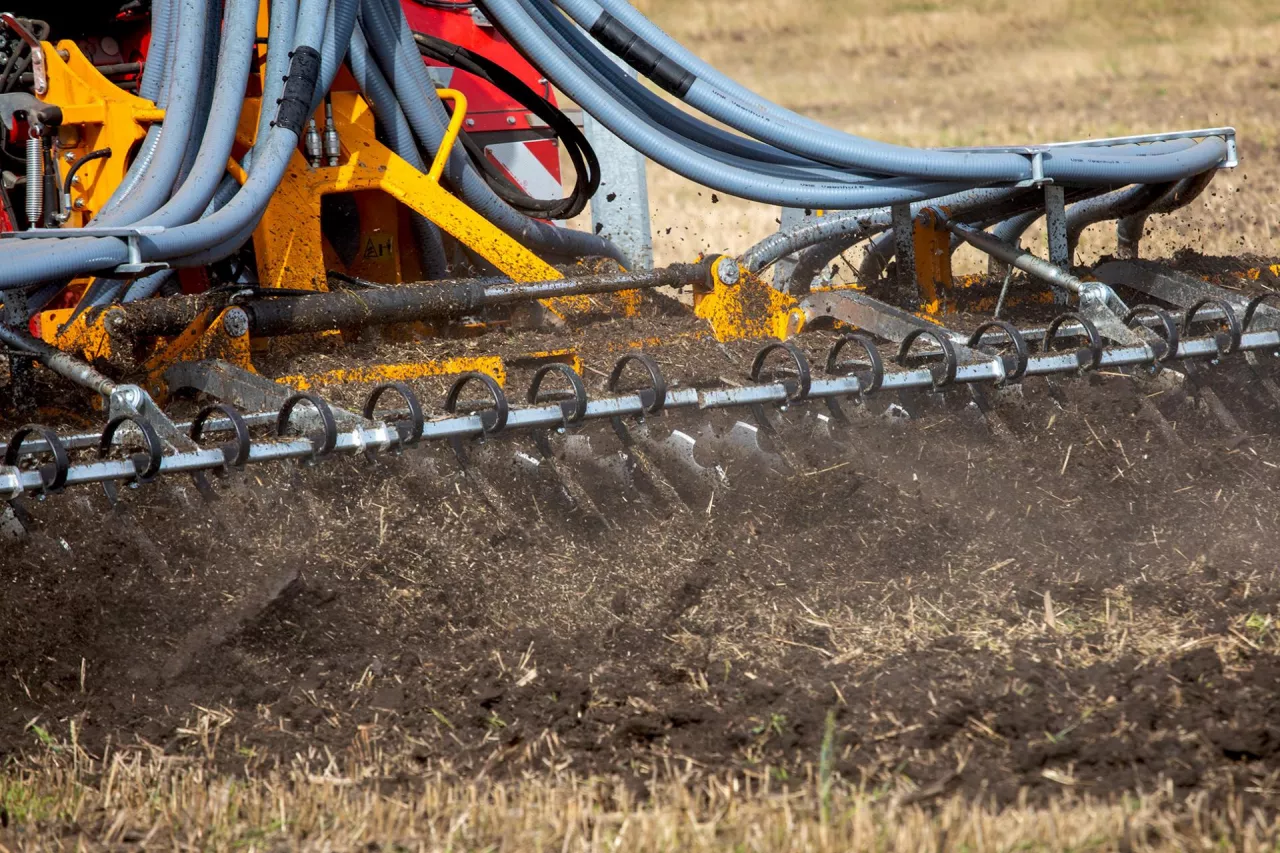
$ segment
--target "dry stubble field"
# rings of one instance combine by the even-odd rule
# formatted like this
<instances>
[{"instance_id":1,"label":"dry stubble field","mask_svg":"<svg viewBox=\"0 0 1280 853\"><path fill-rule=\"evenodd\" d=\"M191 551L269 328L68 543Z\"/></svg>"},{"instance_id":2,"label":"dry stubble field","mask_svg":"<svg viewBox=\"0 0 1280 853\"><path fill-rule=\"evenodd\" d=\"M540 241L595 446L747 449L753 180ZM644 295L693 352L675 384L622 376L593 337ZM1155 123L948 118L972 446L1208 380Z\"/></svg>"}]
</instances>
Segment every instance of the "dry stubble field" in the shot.
<instances>
[{"instance_id":1,"label":"dry stubble field","mask_svg":"<svg viewBox=\"0 0 1280 853\"><path fill-rule=\"evenodd\" d=\"M920 420L896 424L855 411L854 432L806 441L804 421L787 427L805 448L779 477L728 464L729 490L617 490L589 462L580 470L600 515L567 506L553 488L512 478L504 441L481 449L465 475L446 453L368 467L352 463L265 472L208 506L173 483L137 492L117 511L85 492L34 506L36 534L0 559L0 849L983 850L1275 849L1280 778L1280 591L1273 414L1246 406L1246 438L1226 435L1180 391L1158 381L1103 377L996 396L997 434L960 404L920 402ZM1158 225L1152 248L1189 247L1211 255L1277 255L1280 12L1268 3L1048 3L652 2L641 7L720 67L784 103L865 135L929 145L1004 142L1236 123L1245 163L1198 206ZM650 180L660 261L748 244L772 229L774 212L718 201L658 172ZM660 351L675 376L706 378L742 374L747 350L685 344ZM1224 399L1252 400L1257 377L1225 370ZM1083 248L1086 261L1108 248L1099 234Z\"/></svg>"}]
</instances>

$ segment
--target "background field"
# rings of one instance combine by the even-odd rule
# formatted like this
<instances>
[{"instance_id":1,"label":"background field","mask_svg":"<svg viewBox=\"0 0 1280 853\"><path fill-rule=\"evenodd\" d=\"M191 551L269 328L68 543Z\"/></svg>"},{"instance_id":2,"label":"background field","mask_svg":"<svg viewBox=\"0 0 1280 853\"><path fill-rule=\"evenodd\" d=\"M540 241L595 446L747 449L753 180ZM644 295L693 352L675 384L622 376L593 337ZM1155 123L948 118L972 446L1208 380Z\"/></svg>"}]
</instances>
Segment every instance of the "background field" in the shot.
<instances>
[{"instance_id":1,"label":"background field","mask_svg":"<svg viewBox=\"0 0 1280 853\"><path fill-rule=\"evenodd\" d=\"M1237 126L1241 142L1241 169L1216 181L1211 192L1182 212L1153 220L1147 252L1156 257L1185 247L1213 255L1280 254L1280 4L1262 0L1036 0L960 0L956 2L869 2L865 0L645 0L637 6L714 65L777 102L851 132L896 143L941 146L1042 142L1223 125ZM658 262L683 260L701 249L741 249L775 229L776 211L723 198L713 206L708 193L655 166L650 181ZM1082 245L1079 260L1088 264L1115 245L1107 226L1094 226ZM972 272L980 267L977 255L964 249L957 267ZM1030 245L1043 254L1043 239L1038 228Z\"/></svg>"},{"instance_id":2,"label":"background field","mask_svg":"<svg viewBox=\"0 0 1280 853\"><path fill-rule=\"evenodd\" d=\"M509 486L503 440L478 451L480 473L462 474L447 449L367 467L361 460L255 470L256 482L219 482L225 500L207 505L175 477L129 495L118 512L84 489L36 505L37 535L0 555L0 849L435 850L1276 850L1280 788L1280 510L1274 415L1255 412L1235 437L1170 386L1108 374L1051 393L1042 382L999 396L996 413L1012 434L995 438L965 405L937 405L905 425L863 413L853 440L774 479L730 469L735 488L695 507L614 497L612 529ZM722 69L780 102L858 134L917 145L1001 144L1235 123L1244 164L1191 208L1154 224L1149 254L1280 255L1280 3L1252 2L737 0L643 0L641 9ZM659 262L685 260L702 249L741 249L773 230L777 213L704 192L655 167L649 177ZM752 350L681 341L656 353L679 377L741 377ZM1251 373L1220 388L1232 405L1258 390ZM1081 248L1086 263L1111 246L1098 228Z\"/></svg>"}]
</instances>

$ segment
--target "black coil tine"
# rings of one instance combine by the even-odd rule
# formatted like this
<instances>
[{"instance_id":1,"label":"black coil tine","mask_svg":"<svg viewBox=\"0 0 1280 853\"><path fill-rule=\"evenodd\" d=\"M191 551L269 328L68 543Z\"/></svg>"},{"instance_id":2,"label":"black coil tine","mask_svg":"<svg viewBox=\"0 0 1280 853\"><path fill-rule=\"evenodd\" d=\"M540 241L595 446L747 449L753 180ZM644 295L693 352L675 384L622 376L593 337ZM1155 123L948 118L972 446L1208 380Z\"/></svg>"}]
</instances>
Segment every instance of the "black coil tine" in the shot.
<instances>
[{"instance_id":1,"label":"black coil tine","mask_svg":"<svg viewBox=\"0 0 1280 853\"><path fill-rule=\"evenodd\" d=\"M531 382L527 396L528 403L535 406L542 402L541 386L545 378L552 372L556 372L565 377L570 384L574 400L562 400L560 404L564 428L580 423L585 417L588 405L588 393L581 375L569 365L558 362L552 362L539 367Z\"/></svg>"},{"instance_id":2,"label":"black coil tine","mask_svg":"<svg viewBox=\"0 0 1280 853\"><path fill-rule=\"evenodd\" d=\"M308 436L312 446L311 461L319 460L333 451L336 446L338 432L336 420L329 404L315 392L303 391L290 396L281 407L277 420L276 431L278 436L286 436L290 427L292 414L297 405L304 401L311 404L321 421L324 434L321 440Z\"/></svg>"},{"instance_id":3,"label":"black coil tine","mask_svg":"<svg viewBox=\"0 0 1280 853\"><path fill-rule=\"evenodd\" d=\"M615 393L623 372L627 365L633 362L639 363L647 371L651 383L650 387L636 392L641 400L644 414L657 414L665 408L668 386L660 368L653 358L643 353L628 353L617 360L609 377L606 387L610 393Z\"/></svg>"},{"instance_id":4,"label":"black coil tine","mask_svg":"<svg viewBox=\"0 0 1280 853\"><path fill-rule=\"evenodd\" d=\"M1084 331L1084 336L1088 343L1088 348L1077 348L1076 354L1079 371L1094 370L1100 367L1104 351L1104 347L1101 336L1094 323L1084 316L1074 312L1066 312L1055 317L1047 328L1042 347L1045 354L1052 352L1059 337L1058 332L1064 323L1074 323L1080 325ZM1087 362L1082 359L1087 356Z\"/></svg>"},{"instance_id":5,"label":"black coil tine","mask_svg":"<svg viewBox=\"0 0 1280 853\"><path fill-rule=\"evenodd\" d=\"M41 478L41 494L53 494L61 491L65 485L70 467L69 455L63 443L54 429L39 424L29 423L22 426L11 438L5 452L4 463L8 466L17 466L21 455L21 446L29 435L39 435L49 446L53 461L41 465L38 470Z\"/></svg>"},{"instance_id":6,"label":"black coil tine","mask_svg":"<svg viewBox=\"0 0 1280 853\"><path fill-rule=\"evenodd\" d=\"M420 441L425 431L425 414L419 398L408 385L402 382L394 381L379 385L372 390L364 406L362 414L366 420L376 420L375 416L380 399L386 392L391 391L399 395L404 401L408 409L409 419L395 422L393 426L397 437L397 449L412 447Z\"/></svg>"},{"instance_id":7,"label":"black coil tine","mask_svg":"<svg viewBox=\"0 0 1280 853\"><path fill-rule=\"evenodd\" d=\"M907 334L902 341L895 362L901 367L907 367L906 361L916 341L923 336L927 336L939 345L943 361L943 372L941 378L932 367L930 371L935 388L942 388L954 382L958 369L958 355L952 342L947 336L936 330L927 328L916 328ZM933 353L922 357L931 357Z\"/></svg>"},{"instance_id":8,"label":"black coil tine","mask_svg":"<svg viewBox=\"0 0 1280 853\"><path fill-rule=\"evenodd\" d=\"M785 352L795 365L797 376L795 380L784 379L781 383L787 392L787 401L793 403L800 402L806 399L811 391L812 373L808 359L802 350L791 341L773 341L762 347L755 356L749 375L753 382L761 382L760 375L769 356L776 352Z\"/></svg>"},{"instance_id":9,"label":"black coil tine","mask_svg":"<svg viewBox=\"0 0 1280 853\"><path fill-rule=\"evenodd\" d=\"M839 357L844 347L851 342L862 347L867 356L871 372L871 378L865 382L859 381L860 394L870 394L880 389L883 383L885 370L883 359L876 346L874 340L865 334L853 332L844 332L833 344L829 351L825 369L827 374L835 376L848 375L853 370L842 372L839 368Z\"/></svg>"},{"instance_id":10,"label":"black coil tine","mask_svg":"<svg viewBox=\"0 0 1280 853\"><path fill-rule=\"evenodd\" d=\"M1131 329L1137 329L1140 317L1147 316L1155 318L1163 328L1164 335L1160 348L1152 347L1156 351L1152 366L1159 367L1170 357L1176 353L1180 340L1177 324L1167 312L1157 306L1149 304L1142 304L1132 308L1123 318L1122 322Z\"/></svg>"},{"instance_id":11,"label":"black coil tine","mask_svg":"<svg viewBox=\"0 0 1280 853\"><path fill-rule=\"evenodd\" d=\"M461 392L466 385L473 382L483 385L493 398L495 408L480 413L482 429L485 435L493 435L503 430L507 423L510 409L508 400L500 384L490 375L479 372L470 372L460 376L455 382L448 393L445 403L445 411L455 415Z\"/></svg>"},{"instance_id":12,"label":"black coil tine","mask_svg":"<svg viewBox=\"0 0 1280 853\"><path fill-rule=\"evenodd\" d=\"M224 443L219 447L224 457L223 471L232 468L239 469L244 467L249 460L251 449L251 437L247 423L239 411L233 406L223 403L215 403L201 410L191 426L189 434L192 441L199 443L202 437L207 422L212 416L220 414L230 420L235 437L234 441Z\"/></svg>"},{"instance_id":13,"label":"black coil tine","mask_svg":"<svg viewBox=\"0 0 1280 853\"><path fill-rule=\"evenodd\" d=\"M1023 378L1028 368L1030 357L1030 348L1025 338L1017 328L1007 321L995 319L982 323L974 332L968 342L968 346L975 347L980 343L983 336L987 331L997 329L1003 332L1014 348L1013 366L1010 370L1008 357L999 355L1005 367L1005 375L1000 384L1007 382L1015 382Z\"/></svg>"},{"instance_id":14,"label":"black coil tine","mask_svg":"<svg viewBox=\"0 0 1280 853\"><path fill-rule=\"evenodd\" d=\"M1243 332L1249 332L1255 315L1257 310L1262 304L1276 299L1280 299L1280 293L1274 292L1265 292L1253 298L1246 307L1242 323Z\"/></svg>"},{"instance_id":15,"label":"black coil tine","mask_svg":"<svg viewBox=\"0 0 1280 853\"><path fill-rule=\"evenodd\" d=\"M130 454L129 459L135 470L135 474L128 482L135 484L146 484L154 480L160 472L163 458L163 443L153 426L140 416L129 414L122 414L109 421L102 434L98 450L99 457L105 458L113 444L116 433L121 426L127 422L137 427L143 436L145 453Z\"/></svg>"},{"instance_id":16,"label":"black coil tine","mask_svg":"<svg viewBox=\"0 0 1280 853\"><path fill-rule=\"evenodd\" d=\"M1191 337L1191 327L1197 320L1197 316L1201 309L1211 305L1222 310L1227 332L1214 332L1214 338L1219 355L1228 355L1236 352L1239 348L1243 334L1243 327L1232 305L1224 299L1209 297L1200 300L1186 310L1182 324L1182 337L1187 338ZM1212 322L1210 319L1200 322Z\"/></svg>"}]
</instances>

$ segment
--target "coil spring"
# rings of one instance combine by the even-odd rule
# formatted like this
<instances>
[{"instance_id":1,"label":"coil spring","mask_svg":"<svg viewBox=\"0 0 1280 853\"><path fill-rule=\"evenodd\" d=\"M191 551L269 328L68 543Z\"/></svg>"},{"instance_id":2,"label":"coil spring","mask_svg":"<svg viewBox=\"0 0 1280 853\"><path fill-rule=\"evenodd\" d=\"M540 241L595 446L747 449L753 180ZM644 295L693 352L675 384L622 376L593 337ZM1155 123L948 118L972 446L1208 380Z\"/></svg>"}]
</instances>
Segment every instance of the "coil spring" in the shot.
<instances>
[{"instance_id":1,"label":"coil spring","mask_svg":"<svg viewBox=\"0 0 1280 853\"><path fill-rule=\"evenodd\" d=\"M44 149L42 137L33 129L26 141L26 202L25 206L29 227L39 227L43 225L44 199Z\"/></svg>"}]
</instances>

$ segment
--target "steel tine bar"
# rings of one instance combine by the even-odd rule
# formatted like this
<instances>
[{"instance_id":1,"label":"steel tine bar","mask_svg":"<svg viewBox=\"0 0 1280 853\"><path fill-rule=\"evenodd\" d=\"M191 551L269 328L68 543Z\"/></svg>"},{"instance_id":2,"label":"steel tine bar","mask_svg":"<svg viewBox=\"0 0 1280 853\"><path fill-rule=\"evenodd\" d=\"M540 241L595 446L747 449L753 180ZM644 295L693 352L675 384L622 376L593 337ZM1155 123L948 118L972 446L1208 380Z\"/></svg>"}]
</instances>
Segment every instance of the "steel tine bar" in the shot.
<instances>
[{"instance_id":1,"label":"steel tine bar","mask_svg":"<svg viewBox=\"0 0 1280 853\"><path fill-rule=\"evenodd\" d=\"M786 384L776 382L729 388L697 389L689 386L668 390L664 410L715 409L767 404L782 405L793 400ZM336 432L331 452L345 455L388 450L398 445L397 429L382 422ZM131 480L138 474L132 461L106 459L68 465L66 485ZM295 459L306 461L316 457L316 441L306 437L257 441L251 446L247 462L254 463ZM625 394L588 400L583 421L645 416L646 405L640 394ZM226 459L220 449L200 449L169 454L161 459L160 474L190 473L223 468ZM467 414L430 421L424 425L423 439L476 438L485 434L485 424L480 414ZM511 409L504 431L559 427L563 422L563 410L555 403ZM1081 367L1076 350L1067 348L1030 355L1024 376L1078 373ZM1146 343L1103 348L1097 367L1113 369L1154 365L1158 352ZM41 494L43 484L40 471L0 465L0 498L12 498L23 493ZM929 389L938 383L933 370L924 367L886 370L879 390ZM953 382L959 384L1005 381L1006 371L1002 358L958 364ZM864 389L856 376L813 378L806 400L860 395ZM1165 363L1185 359L1214 359L1221 355L1216 336L1183 339ZM1280 330L1246 331L1241 337L1239 351L1280 350ZM91 442L78 435L66 441L68 448L83 449L101 440L96 434ZM277 417L277 413L258 413L244 416L249 423L261 425ZM40 452L42 442L23 443L22 452ZM1078 331L1064 322L1059 333L1066 338ZM209 429L232 426L210 418Z\"/></svg>"}]
</instances>

